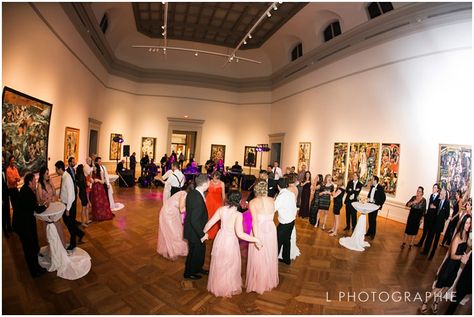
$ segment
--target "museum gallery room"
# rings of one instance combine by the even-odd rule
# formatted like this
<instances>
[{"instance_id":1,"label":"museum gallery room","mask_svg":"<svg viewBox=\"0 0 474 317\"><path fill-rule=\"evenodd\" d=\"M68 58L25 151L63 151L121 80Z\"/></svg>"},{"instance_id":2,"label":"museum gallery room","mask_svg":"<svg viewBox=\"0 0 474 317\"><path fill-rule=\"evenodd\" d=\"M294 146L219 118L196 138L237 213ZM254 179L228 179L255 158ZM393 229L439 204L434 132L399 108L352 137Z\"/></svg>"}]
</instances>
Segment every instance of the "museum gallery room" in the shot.
<instances>
[{"instance_id":1,"label":"museum gallery room","mask_svg":"<svg viewBox=\"0 0 474 317\"><path fill-rule=\"evenodd\" d=\"M472 315L472 147L474 143L472 120L473 59L472 54L472 2L72 2L3 2L2 7L2 314L99 314L344 315Z\"/></svg>"}]
</instances>

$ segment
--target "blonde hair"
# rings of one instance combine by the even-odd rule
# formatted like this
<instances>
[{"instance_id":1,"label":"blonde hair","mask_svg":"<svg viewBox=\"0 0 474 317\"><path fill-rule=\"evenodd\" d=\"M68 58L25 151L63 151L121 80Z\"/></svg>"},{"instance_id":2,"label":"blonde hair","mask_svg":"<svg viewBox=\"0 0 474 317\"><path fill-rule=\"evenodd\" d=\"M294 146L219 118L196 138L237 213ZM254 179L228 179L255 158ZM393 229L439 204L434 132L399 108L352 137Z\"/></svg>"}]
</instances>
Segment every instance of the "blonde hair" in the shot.
<instances>
[{"instance_id":1,"label":"blonde hair","mask_svg":"<svg viewBox=\"0 0 474 317\"><path fill-rule=\"evenodd\" d=\"M268 186L266 181L262 180L261 180L255 185L254 190L254 192L257 197L260 196L267 196L268 192Z\"/></svg>"}]
</instances>

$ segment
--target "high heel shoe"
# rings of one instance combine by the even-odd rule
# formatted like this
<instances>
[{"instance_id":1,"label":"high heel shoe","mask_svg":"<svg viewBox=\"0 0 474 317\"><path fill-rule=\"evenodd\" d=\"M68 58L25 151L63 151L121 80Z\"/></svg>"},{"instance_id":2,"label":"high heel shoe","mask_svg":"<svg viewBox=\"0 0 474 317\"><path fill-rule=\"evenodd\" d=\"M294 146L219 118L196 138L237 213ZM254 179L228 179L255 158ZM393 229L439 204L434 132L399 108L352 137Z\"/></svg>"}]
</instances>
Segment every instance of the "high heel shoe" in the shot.
<instances>
[{"instance_id":1,"label":"high heel shoe","mask_svg":"<svg viewBox=\"0 0 474 317\"><path fill-rule=\"evenodd\" d=\"M432 307L432 310L433 314L437 314L438 310L438 304L439 304L437 300L434 300L431 309Z\"/></svg>"},{"instance_id":2,"label":"high heel shoe","mask_svg":"<svg viewBox=\"0 0 474 317\"><path fill-rule=\"evenodd\" d=\"M325 224L323 224L322 229L325 230Z\"/></svg>"},{"instance_id":3,"label":"high heel shoe","mask_svg":"<svg viewBox=\"0 0 474 317\"><path fill-rule=\"evenodd\" d=\"M338 234L334 231L330 234L328 235L332 237L333 237L337 235Z\"/></svg>"},{"instance_id":4,"label":"high heel shoe","mask_svg":"<svg viewBox=\"0 0 474 317\"><path fill-rule=\"evenodd\" d=\"M401 249L405 249L404 248L406 244L407 243L403 242L400 247Z\"/></svg>"},{"instance_id":5,"label":"high heel shoe","mask_svg":"<svg viewBox=\"0 0 474 317\"><path fill-rule=\"evenodd\" d=\"M420 311L422 314L426 314L428 311L428 304L427 302L423 302L422 306L420 307Z\"/></svg>"}]
</instances>

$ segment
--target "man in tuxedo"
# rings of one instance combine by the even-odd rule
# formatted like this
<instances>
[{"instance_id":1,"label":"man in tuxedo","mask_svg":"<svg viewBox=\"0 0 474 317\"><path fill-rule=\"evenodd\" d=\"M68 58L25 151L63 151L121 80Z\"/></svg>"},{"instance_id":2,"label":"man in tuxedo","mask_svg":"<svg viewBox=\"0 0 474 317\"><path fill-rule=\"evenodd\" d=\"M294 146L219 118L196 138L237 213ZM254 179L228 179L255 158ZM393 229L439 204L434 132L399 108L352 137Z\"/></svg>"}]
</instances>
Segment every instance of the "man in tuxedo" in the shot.
<instances>
[{"instance_id":1,"label":"man in tuxedo","mask_svg":"<svg viewBox=\"0 0 474 317\"><path fill-rule=\"evenodd\" d=\"M116 174L119 175L123 172L125 171L124 164L125 162L122 158L122 160L118 162L116 169Z\"/></svg>"},{"instance_id":2,"label":"man in tuxedo","mask_svg":"<svg viewBox=\"0 0 474 317\"><path fill-rule=\"evenodd\" d=\"M132 152L134 153L130 156L130 168L132 175L134 183L135 181L135 177L136 161L136 152Z\"/></svg>"},{"instance_id":3,"label":"man in tuxedo","mask_svg":"<svg viewBox=\"0 0 474 317\"><path fill-rule=\"evenodd\" d=\"M443 230L445 225L445 221L448 219L450 211L450 203L447 197L447 192L445 188L442 188L439 197L439 203L436 209L436 213L434 215L434 219L433 224L431 228L428 232L423 252L421 254L425 255L429 253L430 249L432 249L429 258L430 261L433 258L439 242L440 236ZM432 242L434 238L434 243Z\"/></svg>"},{"instance_id":4,"label":"man in tuxedo","mask_svg":"<svg viewBox=\"0 0 474 317\"><path fill-rule=\"evenodd\" d=\"M284 176L283 175L281 168L279 166L278 160L273 163L273 166L272 171L274 175L274 179L277 181Z\"/></svg>"},{"instance_id":5,"label":"man in tuxedo","mask_svg":"<svg viewBox=\"0 0 474 317\"><path fill-rule=\"evenodd\" d=\"M344 229L345 231L351 229L351 221L352 223L352 231L354 231L357 221L357 212L351 203L358 201L358 197L363 186L363 185L359 180L357 173L353 173L353 180L349 181L346 187L346 195L345 199L346 213L346 226Z\"/></svg>"},{"instance_id":6,"label":"man in tuxedo","mask_svg":"<svg viewBox=\"0 0 474 317\"><path fill-rule=\"evenodd\" d=\"M294 227L297 210L296 205L296 198L294 194L288 190L288 178L280 178L278 182L279 193L275 201L275 209L278 214L279 225L277 227L278 254L283 246L282 257L279 261L289 265L291 264L290 255L290 251L291 243L290 245L291 234Z\"/></svg>"},{"instance_id":7,"label":"man in tuxedo","mask_svg":"<svg viewBox=\"0 0 474 317\"><path fill-rule=\"evenodd\" d=\"M49 204L49 202L41 206L38 205L35 193L36 189L36 180L34 174L30 173L27 173L24 178L24 184L19 192L19 196L17 212L16 232L18 233L23 249L25 259L29 270L32 277L36 277L47 271L38 264L38 254L40 250L38 239L36 219L34 213L40 213L44 212Z\"/></svg>"},{"instance_id":8,"label":"man in tuxedo","mask_svg":"<svg viewBox=\"0 0 474 317\"><path fill-rule=\"evenodd\" d=\"M433 186L429 201L427 210L424 215L423 224L423 233L421 238L415 246L419 247L423 246L423 244L429 232L433 230L434 222L436 217L436 213L439 203L439 186L436 182Z\"/></svg>"},{"instance_id":9,"label":"man in tuxedo","mask_svg":"<svg viewBox=\"0 0 474 317\"><path fill-rule=\"evenodd\" d=\"M195 179L196 185L196 189L191 190L186 197L186 216L184 224L184 229L183 236L188 242L188 253L185 265L184 278L196 280L202 277L200 274L208 275L208 271L203 269L205 258L205 246L204 241L208 239L208 234L203 232L204 227L208 220L208 215L205 201L204 192L209 188L209 181L206 174L200 174Z\"/></svg>"},{"instance_id":10,"label":"man in tuxedo","mask_svg":"<svg viewBox=\"0 0 474 317\"><path fill-rule=\"evenodd\" d=\"M373 203L379 206L380 208L368 214L369 223L369 227L365 236L373 240L375 236L376 232L376 221L377 215L379 210L381 210L386 199L386 195L382 186L378 184L379 180L378 176L372 176L372 184L368 196L368 202Z\"/></svg>"}]
</instances>

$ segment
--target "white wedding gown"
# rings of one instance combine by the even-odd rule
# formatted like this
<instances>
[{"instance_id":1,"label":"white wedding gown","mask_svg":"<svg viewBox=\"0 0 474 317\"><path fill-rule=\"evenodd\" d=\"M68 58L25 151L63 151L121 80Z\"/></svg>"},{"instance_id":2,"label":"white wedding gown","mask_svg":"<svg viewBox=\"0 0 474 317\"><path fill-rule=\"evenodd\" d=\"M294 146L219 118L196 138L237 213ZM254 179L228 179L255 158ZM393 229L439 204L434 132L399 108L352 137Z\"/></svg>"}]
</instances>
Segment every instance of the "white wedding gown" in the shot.
<instances>
[{"instance_id":1,"label":"white wedding gown","mask_svg":"<svg viewBox=\"0 0 474 317\"><path fill-rule=\"evenodd\" d=\"M301 254L299 249L296 244L296 228L294 227L292 231L290 243L290 259L293 260L294 260ZM281 249L279 255L279 259L282 259L282 250L284 249Z\"/></svg>"}]
</instances>

